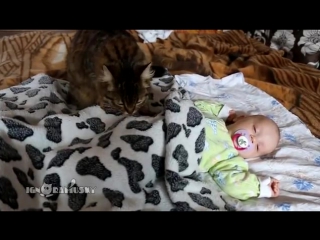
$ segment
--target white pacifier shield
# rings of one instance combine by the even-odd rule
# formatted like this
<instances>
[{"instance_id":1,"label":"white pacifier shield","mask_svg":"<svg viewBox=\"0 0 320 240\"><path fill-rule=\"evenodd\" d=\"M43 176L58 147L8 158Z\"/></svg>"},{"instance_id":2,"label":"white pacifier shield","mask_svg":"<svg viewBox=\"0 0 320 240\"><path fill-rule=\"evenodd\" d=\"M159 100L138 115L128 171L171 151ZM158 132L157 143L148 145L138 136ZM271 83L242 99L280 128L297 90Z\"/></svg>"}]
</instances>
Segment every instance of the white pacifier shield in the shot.
<instances>
[{"instance_id":1,"label":"white pacifier shield","mask_svg":"<svg viewBox=\"0 0 320 240\"><path fill-rule=\"evenodd\" d=\"M240 136L237 140L238 146L242 148L247 148L249 145L249 143L246 137L244 136Z\"/></svg>"}]
</instances>

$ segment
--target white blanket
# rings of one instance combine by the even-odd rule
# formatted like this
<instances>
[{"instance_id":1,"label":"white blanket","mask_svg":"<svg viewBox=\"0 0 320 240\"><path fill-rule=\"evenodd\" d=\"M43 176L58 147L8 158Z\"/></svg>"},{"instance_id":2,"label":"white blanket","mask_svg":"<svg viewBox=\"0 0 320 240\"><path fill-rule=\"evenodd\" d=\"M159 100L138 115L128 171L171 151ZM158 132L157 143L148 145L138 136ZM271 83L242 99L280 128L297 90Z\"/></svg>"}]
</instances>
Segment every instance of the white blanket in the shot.
<instances>
[{"instance_id":1,"label":"white blanket","mask_svg":"<svg viewBox=\"0 0 320 240\"><path fill-rule=\"evenodd\" d=\"M279 197L274 199L254 199L243 202L233 200L227 197L228 201L232 201L238 210L267 211L316 211L320 210L320 200L319 196L320 188L320 140L313 136L304 124L300 121L298 117L291 113L280 104L273 98L264 92L249 84L245 83L242 73L237 73L220 80L215 80L210 77L204 77L194 74L187 74L175 76L178 83L188 91L192 99L209 98L215 99L233 108L237 111L253 114L262 114L271 118L277 123L281 130L281 139L279 147L274 153L260 159L250 161L251 170L256 173L272 176L280 180L280 186L281 192ZM206 176L209 182L210 177Z\"/></svg>"},{"instance_id":2,"label":"white blanket","mask_svg":"<svg viewBox=\"0 0 320 240\"><path fill-rule=\"evenodd\" d=\"M141 117L125 116L113 109L102 110L99 106L90 107L78 112L66 105L65 100L68 82L57 80L43 74L38 74L16 86L0 91L0 210L5 211L15 210L60 211L135 211L139 210L190 211L199 210L203 211L234 210L225 203L214 185L207 185L198 178L198 166L205 143L204 117L195 107L191 100L181 98L187 95L176 83L170 75L153 79L149 103L150 110L158 113L156 117L139 116Z\"/></svg>"}]
</instances>

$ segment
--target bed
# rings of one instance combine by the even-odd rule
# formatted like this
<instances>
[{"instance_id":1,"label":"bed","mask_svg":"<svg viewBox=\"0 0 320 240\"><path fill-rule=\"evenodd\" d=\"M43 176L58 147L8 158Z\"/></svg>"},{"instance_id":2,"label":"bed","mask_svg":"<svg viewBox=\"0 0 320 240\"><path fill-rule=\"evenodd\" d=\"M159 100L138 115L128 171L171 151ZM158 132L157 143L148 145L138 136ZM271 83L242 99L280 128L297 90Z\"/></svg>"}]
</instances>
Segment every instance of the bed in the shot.
<instances>
[{"instance_id":1,"label":"bed","mask_svg":"<svg viewBox=\"0 0 320 240\"><path fill-rule=\"evenodd\" d=\"M186 88L192 98L203 97L215 98L230 105L238 110L255 113L263 113L274 119L280 125L282 137L281 144L276 152L259 160L254 160L250 163L253 171L267 173L281 180L281 196L275 200L263 199L240 202L224 196L238 210L297 211L320 210L320 206L318 198L319 187L320 143L319 139L320 135L320 95L320 71L303 63L295 63L284 57L285 52L273 49L254 39L248 38L244 32L235 30L217 34L174 31L168 39L158 41L154 43L143 43L134 31L130 31L153 64L165 66L171 74L176 75L177 82ZM43 73L59 79L65 79L65 58L68 46L75 31L33 31L3 37L0 41L0 89L5 89L19 84L30 77ZM184 79L195 79L190 81L184 81ZM198 75L205 76L202 80Z\"/></svg>"}]
</instances>

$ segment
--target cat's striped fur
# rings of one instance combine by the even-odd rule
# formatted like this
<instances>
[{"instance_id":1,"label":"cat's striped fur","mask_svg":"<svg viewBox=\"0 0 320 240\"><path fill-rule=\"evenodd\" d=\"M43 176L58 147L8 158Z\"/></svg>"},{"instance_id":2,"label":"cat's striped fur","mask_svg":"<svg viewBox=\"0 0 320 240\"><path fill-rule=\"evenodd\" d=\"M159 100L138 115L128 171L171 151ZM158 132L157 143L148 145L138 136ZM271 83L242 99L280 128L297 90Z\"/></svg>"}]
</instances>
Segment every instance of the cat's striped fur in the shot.
<instances>
[{"instance_id":1,"label":"cat's striped fur","mask_svg":"<svg viewBox=\"0 0 320 240\"><path fill-rule=\"evenodd\" d=\"M144 104L147 98L151 80L153 76L154 72L151 67L151 63L147 61L146 57L139 47L132 35L125 30L78 30L72 40L71 45L68 51L67 62L67 68L68 80L70 83L70 92L69 99L81 109L90 106L98 104L102 107L108 105L116 108L127 114L133 114Z\"/></svg>"}]
</instances>

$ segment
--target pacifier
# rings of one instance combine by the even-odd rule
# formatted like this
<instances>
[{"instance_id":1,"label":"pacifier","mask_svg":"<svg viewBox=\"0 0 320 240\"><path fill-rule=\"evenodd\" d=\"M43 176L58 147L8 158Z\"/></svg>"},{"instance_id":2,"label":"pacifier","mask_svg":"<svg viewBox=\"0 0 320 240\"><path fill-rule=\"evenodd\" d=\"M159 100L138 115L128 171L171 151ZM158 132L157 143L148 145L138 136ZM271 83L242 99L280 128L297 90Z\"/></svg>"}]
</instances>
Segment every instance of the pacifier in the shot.
<instances>
[{"instance_id":1,"label":"pacifier","mask_svg":"<svg viewBox=\"0 0 320 240\"><path fill-rule=\"evenodd\" d=\"M240 151L249 150L251 149L253 145L252 142L250 134L245 130L239 130L235 132L232 137L232 140L235 148Z\"/></svg>"}]
</instances>

